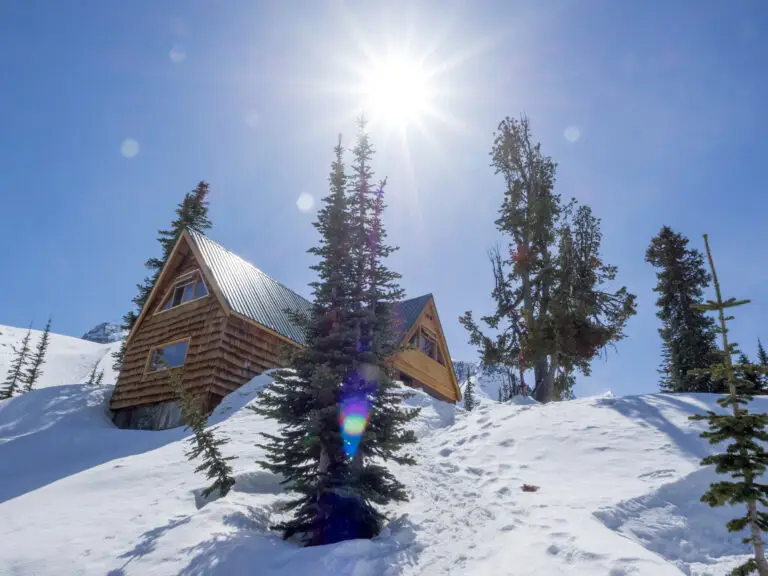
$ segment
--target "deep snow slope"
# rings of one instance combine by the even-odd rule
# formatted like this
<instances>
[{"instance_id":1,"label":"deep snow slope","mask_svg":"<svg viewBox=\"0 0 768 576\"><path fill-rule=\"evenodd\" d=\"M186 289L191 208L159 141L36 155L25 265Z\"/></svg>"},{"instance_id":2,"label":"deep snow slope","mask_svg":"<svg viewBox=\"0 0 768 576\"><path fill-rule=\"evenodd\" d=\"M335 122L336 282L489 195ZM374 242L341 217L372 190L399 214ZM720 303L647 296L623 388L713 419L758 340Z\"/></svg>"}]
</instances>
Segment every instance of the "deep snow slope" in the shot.
<instances>
[{"instance_id":1,"label":"deep snow slope","mask_svg":"<svg viewBox=\"0 0 768 576\"><path fill-rule=\"evenodd\" d=\"M98 362L98 369L104 369L104 383L112 383L116 382L116 375L112 368L111 354L119 348L119 343L102 344L62 335L51 333L46 362L42 367L42 375L35 388L40 388L85 382L95 363ZM12 346L18 346L28 329L0 325L0 383L4 380L13 356ZM34 350L41 335L42 330L33 330L29 345Z\"/></svg>"},{"instance_id":2,"label":"deep snow slope","mask_svg":"<svg viewBox=\"0 0 768 576\"><path fill-rule=\"evenodd\" d=\"M711 448L697 437L702 424L689 422L687 416L713 406L715 397L705 395L592 398L550 405L499 404L485 400L470 414L419 394L409 402L424 407L416 426L420 441L415 450L419 465L395 470L412 492L412 501L391 510L392 521L379 538L305 550L282 541L266 528L279 517L277 508L285 498L277 478L259 468L258 433L274 427L244 407L270 379L264 374L226 398L211 420L232 440L223 450L235 456L236 486L227 497L206 504L198 496L205 483L185 457L184 430L156 432L116 430L104 410L110 389L90 390L82 386L60 386L37 391L0 403L0 575L160 575L361 576L460 575L475 576L636 575L725 574L745 550L738 535L729 535L722 524L737 511L710 508L697 501L713 475L697 463ZM522 492L523 483L539 486L538 492ZM755 407L768 408L767 400L759 399Z\"/></svg>"}]
</instances>

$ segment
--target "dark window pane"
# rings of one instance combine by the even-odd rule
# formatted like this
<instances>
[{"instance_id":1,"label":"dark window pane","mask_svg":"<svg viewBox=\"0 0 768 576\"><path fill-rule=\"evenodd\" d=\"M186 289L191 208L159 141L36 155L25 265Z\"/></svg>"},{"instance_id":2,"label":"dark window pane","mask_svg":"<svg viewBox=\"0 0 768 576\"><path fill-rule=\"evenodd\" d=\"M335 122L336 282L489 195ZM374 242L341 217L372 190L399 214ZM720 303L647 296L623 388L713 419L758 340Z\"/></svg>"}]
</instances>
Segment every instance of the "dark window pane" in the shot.
<instances>
[{"instance_id":1,"label":"dark window pane","mask_svg":"<svg viewBox=\"0 0 768 576\"><path fill-rule=\"evenodd\" d=\"M196 287L195 296L195 298L206 296L208 293L206 288L205 285L202 280L198 280Z\"/></svg>"},{"instance_id":2,"label":"dark window pane","mask_svg":"<svg viewBox=\"0 0 768 576\"><path fill-rule=\"evenodd\" d=\"M437 360L441 365L445 365L445 362L441 352L439 348L437 350Z\"/></svg>"},{"instance_id":3,"label":"dark window pane","mask_svg":"<svg viewBox=\"0 0 768 576\"><path fill-rule=\"evenodd\" d=\"M182 302L182 298L184 289L183 286L179 286L174 289L173 300L172 302L172 306L177 306Z\"/></svg>"},{"instance_id":4,"label":"dark window pane","mask_svg":"<svg viewBox=\"0 0 768 576\"><path fill-rule=\"evenodd\" d=\"M188 346L188 341L184 341L157 349L153 351L150 363L150 370L161 370L174 367L182 366L184 363Z\"/></svg>"},{"instance_id":5,"label":"dark window pane","mask_svg":"<svg viewBox=\"0 0 768 576\"><path fill-rule=\"evenodd\" d=\"M421 351L432 358L436 357L435 356L435 352L436 346L435 340L426 334L422 332L421 337Z\"/></svg>"},{"instance_id":6,"label":"dark window pane","mask_svg":"<svg viewBox=\"0 0 768 576\"><path fill-rule=\"evenodd\" d=\"M182 303L190 301L194 298L194 283L189 283L183 286L183 293L181 301Z\"/></svg>"},{"instance_id":7,"label":"dark window pane","mask_svg":"<svg viewBox=\"0 0 768 576\"><path fill-rule=\"evenodd\" d=\"M418 349L418 332L416 332L411 338L408 344L414 348Z\"/></svg>"}]
</instances>

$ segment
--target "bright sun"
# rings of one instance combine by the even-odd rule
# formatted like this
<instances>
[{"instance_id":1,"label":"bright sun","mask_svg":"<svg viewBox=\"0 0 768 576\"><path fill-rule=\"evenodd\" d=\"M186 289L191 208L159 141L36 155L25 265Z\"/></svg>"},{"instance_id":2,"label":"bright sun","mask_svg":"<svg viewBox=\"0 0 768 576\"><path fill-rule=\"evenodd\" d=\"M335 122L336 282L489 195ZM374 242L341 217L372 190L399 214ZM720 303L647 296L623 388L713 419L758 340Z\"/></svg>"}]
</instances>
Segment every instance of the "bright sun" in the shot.
<instances>
[{"instance_id":1,"label":"bright sun","mask_svg":"<svg viewBox=\"0 0 768 576\"><path fill-rule=\"evenodd\" d=\"M429 74L417 61L398 56L391 56L382 60L372 62L368 71L364 74L363 85L364 109L370 116L372 121L404 127L412 123L419 123L432 106L432 91L429 82Z\"/></svg>"}]
</instances>

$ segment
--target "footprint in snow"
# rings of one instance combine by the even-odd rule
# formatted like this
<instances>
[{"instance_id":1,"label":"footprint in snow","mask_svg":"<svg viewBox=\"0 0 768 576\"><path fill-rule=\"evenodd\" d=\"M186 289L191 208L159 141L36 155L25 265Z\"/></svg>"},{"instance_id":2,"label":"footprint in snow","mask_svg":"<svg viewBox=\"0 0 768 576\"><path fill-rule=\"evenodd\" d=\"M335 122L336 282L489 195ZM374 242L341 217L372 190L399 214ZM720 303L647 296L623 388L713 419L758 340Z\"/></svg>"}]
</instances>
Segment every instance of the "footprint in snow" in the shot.
<instances>
[{"instance_id":1,"label":"footprint in snow","mask_svg":"<svg viewBox=\"0 0 768 576\"><path fill-rule=\"evenodd\" d=\"M671 469L661 469L639 475L638 478L641 479L653 479L668 478L674 476L675 471Z\"/></svg>"},{"instance_id":2,"label":"footprint in snow","mask_svg":"<svg viewBox=\"0 0 768 576\"><path fill-rule=\"evenodd\" d=\"M450 456L453 452L454 451L450 448L443 448L443 449L439 451L439 455L443 457L446 457Z\"/></svg>"},{"instance_id":3,"label":"footprint in snow","mask_svg":"<svg viewBox=\"0 0 768 576\"><path fill-rule=\"evenodd\" d=\"M513 439L511 438L500 441L498 444L501 447L510 447L514 446L517 442Z\"/></svg>"},{"instance_id":4,"label":"footprint in snow","mask_svg":"<svg viewBox=\"0 0 768 576\"><path fill-rule=\"evenodd\" d=\"M485 471L481 469L476 467L466 467L465 470L470 473L475 475L480 476L484 475Z\"/></svg>"}]
</instances>

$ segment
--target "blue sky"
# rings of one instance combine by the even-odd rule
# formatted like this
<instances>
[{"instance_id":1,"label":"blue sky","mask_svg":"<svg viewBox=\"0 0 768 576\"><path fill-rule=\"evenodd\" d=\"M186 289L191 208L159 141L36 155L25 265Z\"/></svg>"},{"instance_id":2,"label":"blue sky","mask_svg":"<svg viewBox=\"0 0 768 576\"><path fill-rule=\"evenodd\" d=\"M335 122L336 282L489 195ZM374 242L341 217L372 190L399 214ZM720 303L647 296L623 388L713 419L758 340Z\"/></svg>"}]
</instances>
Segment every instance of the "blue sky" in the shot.
<instances>
[{"instance_id":1,"label":"blue sky","mask_svg":"<svg viewBox=\"0 0 768 576\"><path fill-rule=\"evenodd\" d=\"M619 266L619 282L638 295L639 313L628 325L628 336L606 360L595 360L593 377L578 380L578 394L655 392L659 349L652 287L656 278L643 256L650 239L664 223L685 234L700 248L702 232L709 232L726 296L751 297L753 304L736 312L734 338L751 352L759 335L768 341L767 197L763 177L768 160L767 114L768 6L759 1L533 2L385 2L273 2L135 1L130 3L5 1L0 11L0 229L0 324L42 326L50 312L56 332L78 336L100 321L119 321L144 274L143 260L157 253L156 231L167 225L180 198L202 178L211 184L211 237L306 296L312 275L306 250L314 241L313 212L296 208L299 195L324 196L333 146L340 131L351 145L359 97L350 91L370 53L383 54L392 46L424 59L431 70L441 116L424 118L422 131L411 125L403 138L380 124L373 129L378 176L389 176L387 222L391 240L402 248L392 260L410 296L433 292L454 358L475 356L456 317L465 311L490 312L491 276L485 250L500 239L492 223L504 189L487 164L494 128L505 115L528 114L545 152L559 162L557 192L590 204L603 222L605 260ZM139 143L138 153L128 159L120 152L127 138Z\"/></svg>"}]
</instances>

